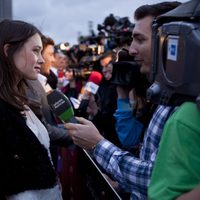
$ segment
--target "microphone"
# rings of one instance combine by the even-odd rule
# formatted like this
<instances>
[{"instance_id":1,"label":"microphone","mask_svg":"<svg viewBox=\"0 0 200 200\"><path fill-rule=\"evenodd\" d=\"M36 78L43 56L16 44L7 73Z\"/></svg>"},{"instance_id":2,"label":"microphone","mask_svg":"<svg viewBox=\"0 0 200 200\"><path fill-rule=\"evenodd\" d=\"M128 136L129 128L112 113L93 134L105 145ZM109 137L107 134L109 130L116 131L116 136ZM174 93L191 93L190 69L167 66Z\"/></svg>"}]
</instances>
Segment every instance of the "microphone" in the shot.
<instances>
[{"instance_id":1,"label":"microphone","mask_svg":"<svg viewBox=\"0 0 200 200\"><path fill-rule=\"evenodd\" d=\"M63 122L68 122L77 123L77 121L75 117L74 116L74 111L71 103L67 96L66 96L61 92L58 90L53 90L52 92L47 95L47 99L48 103L50 106L52 110L59 119Z\"/></svg>"},{"instance_id":2,"label":"microphone","mask_svg":"<svg viewBox=\"0 0 200 200\"><path fill-rule=\"evenodd\" d=\"M102 75L101 73L97 71L95 71L91 72L91 73L85 86L84 89L85 90L90 93L95 94L96 94L99 87L99 85L102 80Z\"/></svg>"},{"instance_id":3,"label":"microphone","mask_svg":"<svg viewBox=\"0 0 200 200\"><path fill-rule=\"evenodd\" d=\"M60 91L61 89L64 85L65 81L65 74L64 70L60 69L58 70L58 74L57 79L58 77L57 87Z\"/></svg>"},{"instance_id":4,"label":"microphone","mask_svg":"<svg viewBox=\"0 0 200 200\"><path fill-rule=\"evenodd\" d=\"M97 71L92 71L84 88L82 93L79 98L80 100L80 104L77 110L78 111L77 115L80 116L87 118L88 117L86 112L89 102L88 96L86 99L85 96L87 94L96 94L98 90L100 82L101 82L103 77L101 73Z\"/></svg>"}]
</instances>

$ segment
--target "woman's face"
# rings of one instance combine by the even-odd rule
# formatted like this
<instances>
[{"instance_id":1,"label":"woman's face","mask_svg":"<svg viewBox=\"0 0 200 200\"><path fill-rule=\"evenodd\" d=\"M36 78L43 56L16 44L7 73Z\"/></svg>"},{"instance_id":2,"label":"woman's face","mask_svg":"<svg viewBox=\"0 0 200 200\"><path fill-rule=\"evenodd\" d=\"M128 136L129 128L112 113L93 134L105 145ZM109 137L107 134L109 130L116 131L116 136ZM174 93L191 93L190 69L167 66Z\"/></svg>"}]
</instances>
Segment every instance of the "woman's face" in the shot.
<instances>
[{"instance_id":1,"label":"woman's face","mask_svg":"<svg viewBox=\"0 0 200 200\"><path fill-rule=\"evenodd\" d=\"M111 63L108 64L108 65L102 68L102 72L106 80L110 80L112 77L112 75L113 67Z\"/></svg>"},{"instance_id":2,"label":"woman's face","mask_svg":"<svg viewBox=\"0 0 200 200\"><path fill-rule=\"evenodd\" d=\"M67 69L65 75L66 79L69 81L70 81L74 79L73 70L71 69Z\"/></svg>"},{"instance_id":3,"label":"woman's face","mask_svg":"<svg viewBox=\"0 0 200 200\"><path fill-rule=\"evenodd\" d=\"M39 34L35 34L27 40L27 41L19 51L14 54L14 62L17 68L22 74L24 78L33 80L36 79L37 79L38 73L40 73L41 66L44 62L44 61L41 54L42 48L42 43L41 38Z\"/></svg>"}]
</instances>

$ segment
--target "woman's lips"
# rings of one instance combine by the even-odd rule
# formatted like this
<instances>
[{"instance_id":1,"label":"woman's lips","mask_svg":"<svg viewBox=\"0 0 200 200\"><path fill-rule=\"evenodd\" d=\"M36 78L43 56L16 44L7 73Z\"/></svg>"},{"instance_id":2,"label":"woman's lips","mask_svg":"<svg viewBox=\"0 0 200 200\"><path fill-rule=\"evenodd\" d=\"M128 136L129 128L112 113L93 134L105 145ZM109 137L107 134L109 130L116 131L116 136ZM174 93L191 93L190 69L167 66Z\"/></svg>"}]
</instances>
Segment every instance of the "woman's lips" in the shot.
<instances>
[{"instance_id":1,"label":"woman's lips","mask_svg":"<svg viewBox=\"0 0 200 200\"><path fill-rule=\"evenodd\" d=\"M39 73L40 73L41 69L41 67L35 67L36 72Z\"/></svg>"}]
</instances>

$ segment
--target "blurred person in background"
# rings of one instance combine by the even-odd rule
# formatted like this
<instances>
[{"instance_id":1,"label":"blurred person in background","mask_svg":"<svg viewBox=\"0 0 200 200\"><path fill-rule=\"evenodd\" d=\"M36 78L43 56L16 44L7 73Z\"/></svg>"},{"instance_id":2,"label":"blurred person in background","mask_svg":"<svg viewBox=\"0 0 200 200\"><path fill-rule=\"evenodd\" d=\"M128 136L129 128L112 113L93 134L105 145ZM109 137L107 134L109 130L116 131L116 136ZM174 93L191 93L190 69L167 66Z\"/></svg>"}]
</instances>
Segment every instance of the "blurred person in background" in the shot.
<instances>
[{"instance_id":1,"label":"blurred person in background","mask_svg":"<svg viewBox=\"0 0 200 200\"><path fill-rule=\"evenodd\" d=\"M43 43L45 47L43 51L43 55L44 59L46 59L45 63L43 65L41 70L41 74L47 78L46 82L52 87L50 88L56 89L57 85L57 75L55 75L51 69L52 65L55 61L54 54L54 46L55 44L51 37L44 37L43 39ZM42 82L42 79L41 80Z\"/></svg>"},{"instance_id":2,"label":"blurred person in background","mask_svg":"<svg viewBox=\"0 0 200 200\"><path fill-rule=\"evenodd\" d=\"M52 39L51 44L52 46L50 51L51 51L52 57L51 55L52 61L51 59L51 64L50 69L48 64L47 64L49 69L48 70L48 71L45 70L42 74L47 77L47 81L50 86L54 89L63 87L64 82L65 80L64 75L65 77L65 70L68 66L68 59L66 55L60 50L55 48L54 47L53 45L55 45L54 41ZM49 40L48 42L50 42ZM53 55L52 53L53 51ZM52 48L53 47L53 50Z\"/></svg>"},{"instance_id":3,"label":"blurred person in background","mask_svg":"<svg viewBox=\"0 0 200 200\"><path fill-rule=\"evenodd\" d=\"M93 69L94 71L98 71L102 73L102 71L103 67L107 66L113 59L114 51L113 53L110 49L109 51L104 52L94 64Z\"/></svg>"},{"instance_id":4,"label":"blurred person in background","mask_svg":"<svg viewBox=\"0 0 200 200\"><path fill-rule=\"evenodd\" d=\"M68 67L65 72L65 87L64 85L61 89L62 92L70 98L71 97L78 99L78 97L81 91L82 86L82 82L80 78L75 76L73 68Z\"/></svg>"},{"instance_id":5,"label":"blurred person in background","mask_svg":"<svg viewBox=\"0 0 200 200\"><path fill-rule=\"evenodd\" d=\"M101 67L101 73L103 74L103 78L99 85L99 87L96 94L83 95L83 99L89 99L89 103L87 109L87 114L89 115L89 119L93 122L103 136L107 139L111 141L115 144L119 146L120 146L120 143L117 136L115 128L115 119L113 115L116 109L117 98L116 85L111 84L112 72L112 67L113 69L112 63L115 59L115 55L113 51L109 51L105 53L104 53L100 59Z\"/></svg>"},{"instance_id":6,"label":"blurred person in background","mask_svg":"<svg viewBox=\"0 0 200 200\"><path fill-rule=\"evenodd\" d=\"M69 64L69 59L67 55L65 55L62 51L58 51L58 49L55 53L55 61L53 65L54 65L54 71L56 71L57 78L57 89L62 90L62 88L66 86L68 84L68 80L67 82L65 75L67 68L68 70ZM56 67L56 70L55 69Z\"/></svg>"}]
</instances>

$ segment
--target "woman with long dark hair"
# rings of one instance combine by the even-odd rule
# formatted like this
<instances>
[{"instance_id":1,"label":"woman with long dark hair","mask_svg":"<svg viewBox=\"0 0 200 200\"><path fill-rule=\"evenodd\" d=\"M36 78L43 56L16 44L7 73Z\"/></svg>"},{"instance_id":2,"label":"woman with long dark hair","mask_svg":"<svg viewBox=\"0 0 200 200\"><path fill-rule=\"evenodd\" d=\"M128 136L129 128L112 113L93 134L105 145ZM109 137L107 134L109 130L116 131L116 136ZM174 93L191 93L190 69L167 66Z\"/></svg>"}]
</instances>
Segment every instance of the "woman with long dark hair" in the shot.
<instances>
[{"instance_id":1,"label":"woman with long dark hair","mask_svg":"<svg viewBox=\"0 0 200 200\"><path fill-rule=\"evenodd\" d=\"M36 27L28 23L22 21L6 20L0 21L0 158L1 162L0 167L0 195L9 200L25 200L29 199L34 200L61 200L62 198L57 178L51 159L49 151L49 136L46 129L29 107L25 92L27 87L25 79L37 80L37 76L40 71L41 65L44 61L41 55L42 48L41 33Z\"/></svg>"}]
</instances>

